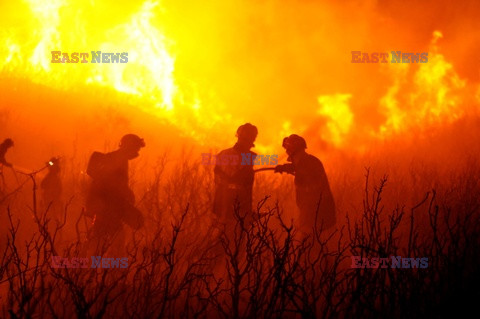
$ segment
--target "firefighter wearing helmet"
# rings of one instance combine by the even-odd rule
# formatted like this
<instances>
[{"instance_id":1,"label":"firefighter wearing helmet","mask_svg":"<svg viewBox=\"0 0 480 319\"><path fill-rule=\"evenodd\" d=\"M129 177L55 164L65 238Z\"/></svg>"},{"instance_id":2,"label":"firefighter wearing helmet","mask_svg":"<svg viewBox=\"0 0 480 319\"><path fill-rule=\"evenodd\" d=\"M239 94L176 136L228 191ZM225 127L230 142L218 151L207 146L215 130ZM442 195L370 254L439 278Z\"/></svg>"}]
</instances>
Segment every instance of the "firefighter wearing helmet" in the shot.
<instances>
[{"instance_id":1,"label":"firefighter wearing helmet","mask_svg":"<svg viewBox=\"0 0 480 319\"><path fill-rule=\"evenodd\" d=\"M87 173L92 179L90 188L87 195L86 206L86 215L94 218L94 225L92 231L91 237L97 239L122 240L123 227L124 223L134 229L140 228L143 224L143 218L142 214L135 206L135 197L133 192L129 186L129 175L128 162L133 159L138 157L140 149L146 146L143 139L133 134L127 134L121 138L119 149L109 153L94 152L90 158L88 165Z\"/></svg>"},{"instance_id":2,"label":"firefighter wearing helmet","mask_svg":"<svg viewBox=\"0 0 480 319\"><path fill-rule=\"evenodd\" d=\"M226 149L217 154L214 172L215 176L215 188L214 211L220 222L231 226L234 221L234 211L236 206L240 214L250 216L252 208L252 191L254 179L253 162L257 154L251 151L258 133L257 127L247 122L238 128L236 136L238 140L236 144L231 148Z\"/></svg>"},{"instance_id":3,"label":"firefighter wearing helmet","mask_svg":"<svg viewBox=\"0 0 480 319\"><path fill-rule=\"evenodd\" d=\"M295 134L293 134L288 137L284 138L282 146L285 148L290 164L276 165L275 172L280 173L284 172L295 176L296 202L300 212L299 221L299 228L305 232L310 232L313 226L316 225L317 229L327 229L331 227L335 224L335 205L333 197L325 171L322 163L319 159L305 151L307 147L305 139Z\"/></svg>"},{"instance_id":4,"label":"firefighter wearing helmet","mask_svg":"<svg viewBox=\"0 0 480 319\"><path fill-rule=\"evenodd\" d=\"M145 143L143 139L134 134L127 134L121 138L120 145L120 151L129 159L127 160L133 159L139 156L139 150L144 147L145 147Z\"/></svg>"}]
</instances>

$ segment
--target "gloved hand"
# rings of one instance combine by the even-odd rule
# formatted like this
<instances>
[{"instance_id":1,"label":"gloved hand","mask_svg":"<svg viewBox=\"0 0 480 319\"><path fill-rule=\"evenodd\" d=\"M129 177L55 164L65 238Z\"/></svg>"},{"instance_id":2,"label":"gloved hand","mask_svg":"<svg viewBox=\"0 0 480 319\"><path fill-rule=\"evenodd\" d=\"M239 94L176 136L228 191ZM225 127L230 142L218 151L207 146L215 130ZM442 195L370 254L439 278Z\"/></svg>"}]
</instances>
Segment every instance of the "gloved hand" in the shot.
<instances>
[{"instance_id":1,"label":"gloved hand","mask_svg":"<svg viewBox=\"0 0 480 319\"><path fill-rule=\"evenodd\" d=\"M274 170L275 173L284 173L294 174L294 168L293 164L285 164L281 165L277 165Z\"/></svg>"}]
</instances>

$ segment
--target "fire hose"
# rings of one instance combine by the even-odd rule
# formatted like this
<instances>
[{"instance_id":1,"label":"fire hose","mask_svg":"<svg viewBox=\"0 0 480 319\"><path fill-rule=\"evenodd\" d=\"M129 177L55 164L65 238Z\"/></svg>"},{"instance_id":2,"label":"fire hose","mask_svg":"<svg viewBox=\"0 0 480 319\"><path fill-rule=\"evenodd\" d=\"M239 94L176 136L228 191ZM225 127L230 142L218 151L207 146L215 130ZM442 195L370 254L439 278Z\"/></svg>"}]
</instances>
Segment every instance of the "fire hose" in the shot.
<instances>
[{"instance_id":1,"label":"fire hose","mask_svg":"<svg viewBox=\"0 0 480 319\"><path fill-rule=\"evenodd\" d=\"M275 167L267 167L269 168L265 168L255 169L254 172L255 173L263 171L275 170Z\"/></svg>"}]
</instances>

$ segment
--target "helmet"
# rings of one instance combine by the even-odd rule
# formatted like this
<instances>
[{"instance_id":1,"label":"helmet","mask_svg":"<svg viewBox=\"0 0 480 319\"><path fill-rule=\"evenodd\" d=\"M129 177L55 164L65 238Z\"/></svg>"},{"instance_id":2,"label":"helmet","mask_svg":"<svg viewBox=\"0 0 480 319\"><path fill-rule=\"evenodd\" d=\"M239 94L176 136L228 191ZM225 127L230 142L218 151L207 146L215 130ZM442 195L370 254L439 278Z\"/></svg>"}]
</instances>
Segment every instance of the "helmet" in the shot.
<instances>
[{"instance_id":1,"label":"helmet","mask_svg":"<svg viewBox=\"0 0 480 319\"><path fill-rule=\"evenodd\" d=\"M134 134L127 134L121 138L120 145L121 148L130 147L139 147L137 148L145 147L145 143L143 139L138 136Z\"/></svg>"},{"instance_id":2,"label":"helmet","mask_svg":"<svg viewBox=\"0 0 480 319\"><path fill-rule=\"evenodd\" d=\"M8 138L7 139L6 138L2 144L5 144L7 147L14 146L14 143L12 139Z\"/></svg>"},{"instance_id":3,"label":"helmet","mask_svg":"<svg viewBox=\"0 0 480 319\"><path fill-rule=\"evenodd\" d=\"M298 135L294 134L293 134L288 137L284 138L282 145L285 148L287 148L287 146L291 146L292 148L296 150L299 149L306 149L307 147L305 139Z\"/></svg>"},{"instance_id":4,"label":"helmet","mask_svg":"<svg viewBox=\"0 0 480 319\"><path fill-rule=\"evenodd\" d=\"M255 138L257 134L258 136L258 131L257 127L249 123L245 123L247 124L242 125L237 129L237 133L236 136L240 138L250 136L254 136Z\"/></svg>"}]
</instances>

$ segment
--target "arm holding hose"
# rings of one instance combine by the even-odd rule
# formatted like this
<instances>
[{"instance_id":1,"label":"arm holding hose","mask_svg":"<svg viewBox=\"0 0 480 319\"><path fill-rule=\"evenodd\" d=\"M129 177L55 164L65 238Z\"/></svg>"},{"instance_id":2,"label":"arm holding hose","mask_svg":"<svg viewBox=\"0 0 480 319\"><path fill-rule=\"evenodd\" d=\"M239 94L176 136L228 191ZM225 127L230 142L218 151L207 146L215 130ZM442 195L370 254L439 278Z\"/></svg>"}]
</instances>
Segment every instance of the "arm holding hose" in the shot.
<instances>
[{"instance_id":1,"label":"arm holding hose","mask_svg":"<svg viewBox=\"0 0 480 319\"><path fill-rule=\"evenodd\" d=\"M278 165L275 167L274 172L277 173L284 173L284 172L288 174L295 175L295 169L293 164L291 163L287 163L289 164Z\"/></svg>"}]
</instances>

